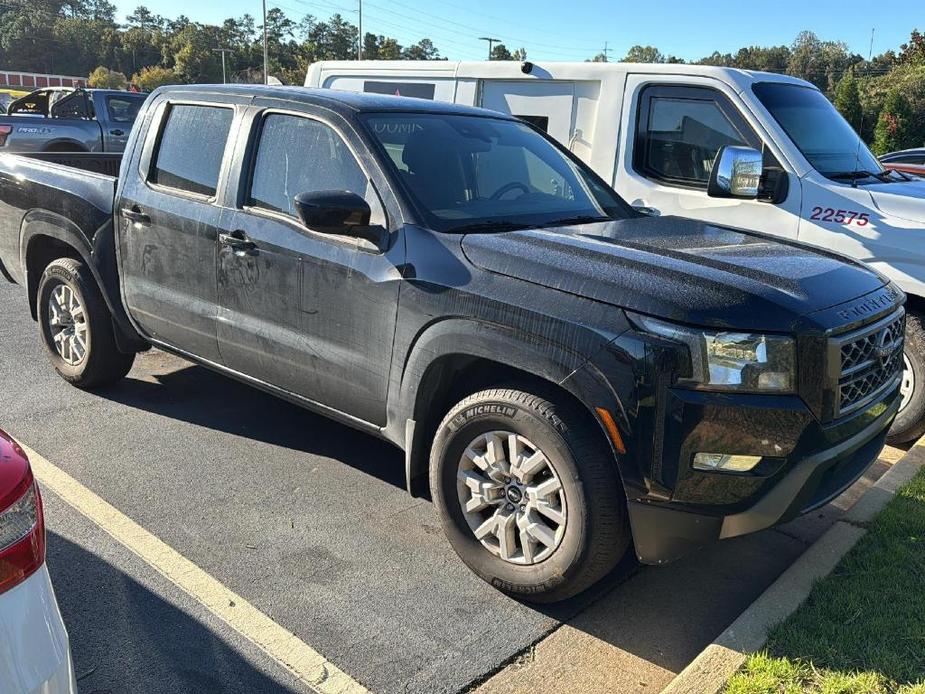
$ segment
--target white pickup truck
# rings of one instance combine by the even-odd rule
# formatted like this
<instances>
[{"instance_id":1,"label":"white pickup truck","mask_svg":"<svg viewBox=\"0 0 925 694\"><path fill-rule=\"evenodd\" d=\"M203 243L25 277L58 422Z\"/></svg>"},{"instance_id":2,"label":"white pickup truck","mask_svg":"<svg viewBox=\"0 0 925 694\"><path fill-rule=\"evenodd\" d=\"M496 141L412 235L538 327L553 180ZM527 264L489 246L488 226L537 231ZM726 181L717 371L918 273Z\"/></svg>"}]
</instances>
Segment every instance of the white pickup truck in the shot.
<instances>
[{"instance_id":1,"label":"white pickup truck","mask_svg":"<svg viewBox=\"0 0 925 694\"><path fill-rule=\"evenodd\" d=\"M321 61L309 66L305 86L404 95L485 107L520 117L551 135L598 172L631 204L645 214L677 215L783 237L834 250L867 263L897 283L908 295L903 405L891 431L891 442L905 442L925 433L925 181L886 171L816 86L784 75L715 67L670 64L401 61ZM711 176L755 163L760 159L761 183L758 197L725 197L710 186ZM530 186L541 187L549 182L530 181Z\"/></svg>"}]
</instances>

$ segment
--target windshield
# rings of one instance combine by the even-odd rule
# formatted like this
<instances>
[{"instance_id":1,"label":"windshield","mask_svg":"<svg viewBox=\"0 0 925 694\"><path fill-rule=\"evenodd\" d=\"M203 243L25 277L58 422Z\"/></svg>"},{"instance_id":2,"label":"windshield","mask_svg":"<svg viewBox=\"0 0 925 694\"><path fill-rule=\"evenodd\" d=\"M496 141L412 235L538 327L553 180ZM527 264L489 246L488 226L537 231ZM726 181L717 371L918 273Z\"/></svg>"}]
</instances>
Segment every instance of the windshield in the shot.
<instances>
[{"instance_id":1,"label":"windshield","mask_svg":"<svg viewBox=\"0 0 925 694\"><path fill-rule=\"evenodd\" d=\"M790 84L765 82L754 85L753 90L759 100L767 109L815 169L826 176L835 178L844 177L856 171L878 174L884 170L852 127L838 112L827 98L814 88Z\"/></svg>"},{"instance_id":2,"label":"windshield","mask_svg":"<svg viewBox=\"0 0 925 694\"><path fill-rule=\"evenodd\" d=\"M584 166L574 162L544 137L523 123L493 118L448 114L398 113L394 114L369 114L364 117L366 127L381 147L386 160L405 190L426 217L429 225L439 231L503 230L512 228L584 222L629 217L632 213L617 195Z\"/></svg>"}]
</instances>

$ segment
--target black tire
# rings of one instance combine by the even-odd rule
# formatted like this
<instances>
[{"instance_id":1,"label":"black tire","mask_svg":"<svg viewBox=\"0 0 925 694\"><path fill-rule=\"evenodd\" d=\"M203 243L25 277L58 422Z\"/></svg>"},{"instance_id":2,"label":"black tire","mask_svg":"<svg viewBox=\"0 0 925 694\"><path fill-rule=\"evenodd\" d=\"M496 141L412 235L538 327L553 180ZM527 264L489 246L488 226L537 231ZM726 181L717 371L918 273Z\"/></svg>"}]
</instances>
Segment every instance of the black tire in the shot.
<instances>
[{"instance_id":1,"label":"black tire","mask_svg":"<svg viewBox=\"0 0 925 694\"><path fill-rule=\"evenodd\" d=\"M914 384L912 394L897 416L889 432L887 440L889 444L902 444L920 438L925 432L925 318L920 314L910 313L907 316L905 339L905 356L910 365ZM909 374L904 374L905 379Z\"/></svg>"},{"instance_id":2,"label":"black tire","mask_svg":"<svg viewBox=\"0 0 925 694\"><path fill-rule=\"evenodd\" d=\"M103 386L119 380L128 373L134 360L134 354L125 354L117 349L111 315L95 281L82 262L69 258L61 258L50 263L44 271L37 290L37 310L40 335L53 366L60 376L76 387L87 389ZM75 294L82 308L86 326L85 353L77 363L69 363L59 352L54 340L50 319L51 313L49 302L53 292L64 284Z\"/></svg>"},{"instance_id":3,"label":"black tire","mask_svg":"<svg viewBox=\"0 0 925 694\"><path fill-rule=\"evenodd\" d=\"M437 429L430 458L430 483L433 498L449 542L466 565L491 585L512 596L530 601L547 603L564 600L583 591L612 571L630 546L631 535L627 517L625 493L610 449L600 431L580 408L554 396L550 399L513 389L492 389L471 395L452 408ZM510 432L527 439L543 452L560 480L565 497L565 523L559 543L548 557L528 565L511 563L486 548L476 537L465 515L457 488L457 474L464 451L478 437L492 431Z\"/></svg>"}]
</instances>

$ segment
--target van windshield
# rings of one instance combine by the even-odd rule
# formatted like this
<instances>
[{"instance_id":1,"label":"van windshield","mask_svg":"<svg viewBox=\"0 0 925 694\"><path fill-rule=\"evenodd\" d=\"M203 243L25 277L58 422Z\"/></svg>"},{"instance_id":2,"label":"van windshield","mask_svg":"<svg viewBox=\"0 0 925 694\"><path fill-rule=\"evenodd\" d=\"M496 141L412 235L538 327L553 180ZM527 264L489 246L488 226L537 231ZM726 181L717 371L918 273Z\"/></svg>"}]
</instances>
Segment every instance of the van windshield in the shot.
<instances>
[{"instance_id":1,"label":"van windshield","mask_svg":"<svg viewBox=\"0 0 925 694\"><path fill-rule=\"evenodd\" d=\"M827 98L816 89L792 84L765 82L753 85L753 92L814 168L823 175L836 180L850 180L867 174L869 178L875 179L885 171L852 127L838 112Z\"/></svg>"},{"instance_id":2,"label":"van windshield","mask_svg":"<svg viewBox=\"0 0 925 694\"><path fill-rule=\"evenodd\" d=\"M366 128L379 145L387 163L405 191L435 230L451 232L494 231L562 224L575 224L624 218L634 215L624 202L586 167L572 160L548 140L526 124L498 118L450 114L395 113L391 114L366 114L363 118Z\"/></svg>"}]
</instances>

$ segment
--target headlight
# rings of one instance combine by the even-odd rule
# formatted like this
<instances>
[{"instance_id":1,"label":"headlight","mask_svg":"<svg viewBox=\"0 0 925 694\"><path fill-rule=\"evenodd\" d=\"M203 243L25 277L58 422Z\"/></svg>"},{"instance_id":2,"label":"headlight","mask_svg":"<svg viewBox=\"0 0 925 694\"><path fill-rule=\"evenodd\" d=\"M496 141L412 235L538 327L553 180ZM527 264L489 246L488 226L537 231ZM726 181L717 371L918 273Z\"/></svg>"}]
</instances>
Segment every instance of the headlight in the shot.
<instances>
[{"instance_id":1,"label":"headlight","mask_svg":"<svg viewBox=\"0 0 925 694\"><path fill-rule=\"evenodd\" d=\"M712 389L783 393L794 392L796 379L795 345L792 338L783 336L746 333L705 331L671 324L655 319L634 314L631 319L646 331L687 345L691 358L691 373L688 381Z\"/></svg>"}]
</instances>

